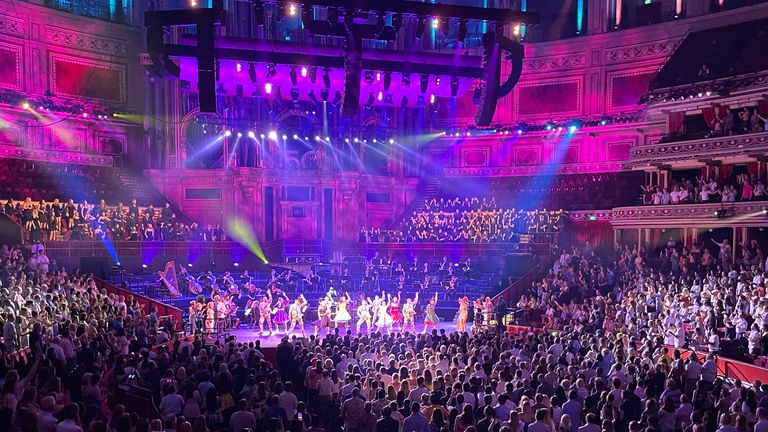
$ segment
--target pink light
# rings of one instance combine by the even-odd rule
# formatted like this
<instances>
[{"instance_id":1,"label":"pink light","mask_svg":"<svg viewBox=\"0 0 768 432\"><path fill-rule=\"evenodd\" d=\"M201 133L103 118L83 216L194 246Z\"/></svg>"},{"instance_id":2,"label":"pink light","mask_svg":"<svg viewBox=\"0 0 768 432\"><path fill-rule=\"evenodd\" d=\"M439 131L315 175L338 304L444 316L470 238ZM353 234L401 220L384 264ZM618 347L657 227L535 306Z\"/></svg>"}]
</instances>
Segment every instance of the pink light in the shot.
<instances>
[{"instance_id":1,"label":"pink light","mask_svg":"<svg viewBox=\"0 0 768 432\"><path fill-rule=\"evenodd\" d=\"M676 15L680 15L682 13L683 1L684 0L676 0L676 6L675 11ZM719 5L723 6L724 0L719 0Z\"/></svg>"},{"instance_id":2,"label":"pink light","mask_svg":"<svg viewBox=\"0 0 768 432\"><path fill-rule=\"evenodd\" d=\"M615 3L615 26L617 27L619 26L621 22L622 6L622 0L616 0Z\"/></svg>"},{"instance_id":3,"label":"pink light","mask_svg":"<svg viewBox=\"0 0 768 432\"><path fill-rule=\"evenodd\" d=\"M87 112L83 112L82 115L82 117L86 118L88 117L88 113Z\"/></svg>"},{"instance_id":4,"label":"pink light","mask_svg":"<svg viewBox=\"0 0 768 432\"><path fill-rule=\"evenodd\" d=\"M377 97L378 101L382 101L383 97L383 92L379 91Z\"/></svg>"},{"instance_id":5,"label":"pink light","mask_svg":"<svg viewBox=\"0 0 768 432\"><path fill-rule=\"evenodd\" d=\"M302 67L300 72L302 77L306 77L308 73L308 71L306 67Z\"/></svg>"},{"instance_id":6,"label":"pink light","mask_svg":"<svg viewBox=\"0 0 768 432\"><path fill-rule=\"evenodd\" d=\"M269 83L266 83L264 88L266 93L269 94L273 93L272 92L272 84L268 82Z\"/></svg>"}]
</instances>

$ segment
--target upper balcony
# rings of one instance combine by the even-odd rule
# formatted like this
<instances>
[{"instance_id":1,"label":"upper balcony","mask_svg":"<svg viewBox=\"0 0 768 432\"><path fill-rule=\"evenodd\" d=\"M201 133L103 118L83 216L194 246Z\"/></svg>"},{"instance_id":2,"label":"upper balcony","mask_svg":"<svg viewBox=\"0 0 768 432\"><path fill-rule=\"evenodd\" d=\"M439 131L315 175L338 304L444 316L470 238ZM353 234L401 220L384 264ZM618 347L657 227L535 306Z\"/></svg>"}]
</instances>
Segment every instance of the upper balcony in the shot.
<instances>
[{"instance_id":1,"label":"upper balcony","mask_svg":"<svg viewBox=\"0 0 768 432\"><path fill-rule=\"evenodd\" d=\"M133 9L133 0L43 0L42 3L45 7L70 13L81 16L93 18L119 24L126 24L130 25L134 24Z\"/></svg>"},{"instance_id":2,"label":"upper balcony","mask_svg":"<svg viewBox=\"0 0 768 432\"><path fill-rule=\"evenodd\" d=\"M701 166L704 160L722 161L728 164L754 160L768 154L768 132L756 133L732 136L716 137L697 140L660 144L656 143L642 145L634 147L631 151L629 161L625 164L628 169L641 169L663 165L674 165L678 167L691 166Z\"/></svg>"}]
</instances>

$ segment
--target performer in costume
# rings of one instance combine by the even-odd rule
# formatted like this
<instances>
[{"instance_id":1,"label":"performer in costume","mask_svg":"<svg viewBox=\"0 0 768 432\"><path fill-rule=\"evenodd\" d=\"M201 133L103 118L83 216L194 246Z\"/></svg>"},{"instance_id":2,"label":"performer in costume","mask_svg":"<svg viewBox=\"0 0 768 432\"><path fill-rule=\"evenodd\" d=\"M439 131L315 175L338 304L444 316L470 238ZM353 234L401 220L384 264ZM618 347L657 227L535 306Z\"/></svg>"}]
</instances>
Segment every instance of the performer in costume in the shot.
<instances>
[{"instance_id":1,"label":"performer in costume","mask_svg":"<svg viewBox=\"0 0 768 432\"><path fill-rule=\"evenodd\" d=\"M436 305L438 298L438 293L435 293L434 297L430 300L426 307L426 314L424 320L424 328L423 333L427 333L427 330L430 326L435 328L439 321L439 318L436 314Z\"/></svg>"},{"instance_id":2,"label":"performer in costume","mask_svg":"<svg viewBox=\"0 0 768 432\"><path fill-rule=\"evenodd\" d=\"M410 323L413 332L416 332L415 322L416 310L416 306L418 303L418 292L416 292L414 300L408 298L404 304L402 308L403 322L403 331L407 331L409 323Z\"/></svg>"},{"instance_id":3,"label":"performer in costume","mask_svg":"<svg viewBox=\"0 0 768 432\"><path fill-rule=\"evenodd\" d=\"M264 330L265 324L269 330L269 334L271 334L273 330L272 325L272 319L271 317L272 313L271 309L272 299L271 295L268 291L265 296L261 298L258 302L259 316L259 325L261 333L264 334Z\"/></svg>"},{"instance_id":4,"label":"performer in costume","mask_svg":"<svg viewBox=\"0 0 768 432\"><path fill-rule=\"evenodd\" d=\"M483 304L482 297L480 297L473 301L474 319L473 329L477 328L478 330L482 326L483 322Z\"/></svg>"},{"instance_id":5,"label":"performer in costume","mask_svg":"<svg viewBox=\"0 0 768 432\"><path fill-rule=\"evenodd\" d=\"M206 334L211 334L214 332L215 322L215 307L213 301L209 301L206 306L205 313L205 321L204 325Z\"/></svg>"},{"instance_id":6,"label":"performer in costume","mask_svg":"<svg viewBox=\"0 0 768 432\"><path fill-rule=\"evenodd\" d=\"M290 324L287 330L286 334L290 334L297 324L301 332L303 338L305 334L303 316L307 308L307 302L305 297L301 293L297 299L290 305L288 313L290 320Z\"/></svg>"},{"instance_id":7,"label":"performer in costume","mask_svg":"<svg viewBox=\"0 0 768 432\"><path fill-rule=\"evenodd\" d=\"M357 308L357 316L358 318L356 326L356 330L359 335L362 324L366 324L368 333L369 334L371 333L372 329L371 302L365 297L361 299L359 304Z\"/></svg>"},{"instance_id":8,"label":"performer in costume","mask_svg":"<svg viewBox=\"0 0 768 432\"><path fill-rule=\"evenodd\" d=\"M251 328L255 328L255 327L258 322L260 318L259 300L253 299L249 299L246 304L245 309L245 316L251 320L248 324Z\"/></svg>"},{"instance_id":9,"label":"performer in costume","mask_svg":"<svg viewBox=\"0 0 768 432\"><path fill-rule=\"evenodd\" d=\"M491 301L490 297L486 297L483 306L483 321L486 327L489 326L494 316L494 307Z\"/></svg>"},{"instance_id":10,"label":"performer in costume","mask_svg":"<svg viewBox=\"0 0 768 432\"><path fill-rule=\"evenodd\" d=\"M382 291L382 297L379 302L375 307L376 313L376 320L375 324L377 332L383 329L387 329L391 326L393 322L392 317L388 313L388 302L386 297Z\"/></svg>"},{"instance_id":11,"label":"performer in costume","mask_svg":"<svg viewBox=\"0 0 768 432\"><path fill-rule=\"evenodd\" d=\"M337 327L345 326L353 319L347 310L347 305L351 298L348 293L344 293L347 295L340 297L336 305L337 309L336 313L334 317L334 321Z\"/></svg>"},{"instance_id":12,"label":"performer in costume","mask_svg":"<svg viewBox=\"0 0 768 432\"><path fill-rule=\"evenodd\" d=\"M280 325L283 325L286 334L288 333L287 329L289 320L289 317L286 310L290 302L289 298L285 294L281 292L282 296L277 299L274 307L272 311L273 315L272 320L275 325L277 331L280 329Z\"/></svg>"},{"instance_id":13,"label":"performer in costume","mask_svg":"<svg viewBox=\"0 0 768 432\"><path fill-rule=\"evenodd\" d=\"M197 327L197 302L193 299L190 303L188 311L189 315L190 331L191 334L196 334L199 329Z\"/></svg>"},{"instance_id":14,"label":"performer in costume","mask_svg":"<svg viewBox=\"0 0 768 432\"><path fill-rule=\"evenodd\" d=\"M459 308L457 320L457 330L460 332L466 332L466 325L468 317L469 299L465 296L459 299Z\"/></svg>"},{"instance_id":15,"label":"performer in costume","mask_svg":"<svg viewBox=\"0 0 768 432\"><path fill-rule=\"evenodd\" d=\"M317 310L318 318L317 320L313 322L315 330L314 333L316 337L320 329L325 328L326 330L326 336L330 333L331 323L331 310L332 302L329 298L325 297L320 300Z\"/></svg>"},{"instance_id":16,"label":"performer in costume","mask_svg":"<svg viewBox=\"0 0 768 432\"><path fill-rule=\"evenodd\" d=\"M400 310L400 293L399 291L397 297L389 297L389 305L388 312L392 320L392 325L390 325L390 329L396 325L400 326L402 317Z\"/></svg>"}]
</instances>

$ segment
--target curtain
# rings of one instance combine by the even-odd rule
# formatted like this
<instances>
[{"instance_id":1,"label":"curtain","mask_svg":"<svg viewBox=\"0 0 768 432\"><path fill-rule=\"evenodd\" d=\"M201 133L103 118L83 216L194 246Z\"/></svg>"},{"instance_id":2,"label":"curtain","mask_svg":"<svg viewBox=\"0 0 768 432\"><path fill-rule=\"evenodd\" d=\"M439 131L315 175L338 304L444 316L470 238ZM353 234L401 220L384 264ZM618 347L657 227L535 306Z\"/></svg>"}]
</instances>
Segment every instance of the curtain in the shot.
<instances>
[{"instance_id":1,"label":"curtain","mask_svg":"<svg viewBox=\"0 0 768 432\"><path fill-rule=\"evenodd\" d=\"M571 221L566 232L570 234L569 239L571 244L578 245L584 245L586 241L590 241L595 248L599 248L605 251L612 251L613 245L613 229L609 221Z\"/></svg>"},{"instance_id":2,"label":"curtain","mask_svg":"<svg viewBox=\"0 0 768 432\"><path fill-rule=\"evenodd\" d=\"M684 123L685 116L685 112L672 112L669 116L669 133L678 133L682 131L682 127Z\"/></svg>"},{"instance_id":3,"label":"curtain","mask_svg":"<svg viewBox=\"0 0 768 432\"><path fill-rule=\"evenodd\" d=\"M757 162L751 162L747 164L747 169L750 176L757 176L759 173L759 163Z\"/></svg>"},{"instance_id":4,"label":"curtain","mask_svg":"<svg viewBox=\"0 0 768 432\"><path fill-rule=\"evenodd\" d=\"M768 100L763 99L758 101L758 111L763 118L768 118Z\"/></svg>"},{"instance_id":5,"label":"curtain","mask_svg":"<svg viewBox=\"0 0 768 432\"><path fill-rule=\"evenodd\" d=\"M713 127L713 122L715 118L715 108L712 107L702 108L702 114L708 128L712 129Z\"/></svg>"},{"instance_id":6,"label":"curtain","mask_svg":"<svg viewBox=\"0 0 768 432\"><path fill-rule=\"evenodd\" d=\"M733 165L721 165L719 168L719 178L722 180L730 180L733 169Z\"/></svg>"}]
</instances>

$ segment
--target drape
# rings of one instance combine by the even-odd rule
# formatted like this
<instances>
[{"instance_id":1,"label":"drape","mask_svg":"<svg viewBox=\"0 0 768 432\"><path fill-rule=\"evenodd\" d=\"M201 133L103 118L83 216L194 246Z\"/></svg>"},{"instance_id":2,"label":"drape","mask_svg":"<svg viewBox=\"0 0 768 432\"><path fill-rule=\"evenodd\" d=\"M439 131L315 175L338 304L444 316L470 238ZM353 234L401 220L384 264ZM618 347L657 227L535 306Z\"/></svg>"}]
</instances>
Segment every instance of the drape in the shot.
<instances>
[{"instance_id":1,"label":"drape","mask_svg":"<svg viewBox=\"0 0 768 432\"><path fill-rule=\"evenodd\" d=\"M715 108L713 107L702 108L702 114L708 128L712 129L713 127L713 122L715 118Z\"/></svg>"},{"instance_id":2,"label":"drape","mask_svg":"<svg viewBox=\"0 0 768 432\"><path fill-rule=\"evenodd\" d=\"M733 165L721 165L719 168L719 178L722 180L730 180L733 169Z\"/></svg>"},{"instance_id":3,"label":"drape","mask_svg":"<svg viewBox=\"0 0 768 432\"><path fill-rule=\"evenodd\" d=\"M758 111L763 118L768 118L768 100L762 99L758 101Z\"/></svg>"},{"instance_id":4,"label":"drape","mask_svg":"<svg viewBox=\"0 0 768 432\"><path fill-rule=\"evenodd\" d=\"M751 162L747 164L747 169L750 176L757 176L759 172L759 163L757 162Z\"/></svg>"},{"instance_id":5,"label":"drape","mask_svg":"<svg viewBox=\"0 0 768 432\"><path fill-rule=\"evenodd\" d=\"M673 112L669 114L669 133L678 133L682 131L682 127L684 123L685 116L685 112Z\"/></svg>"}]
</instances>

